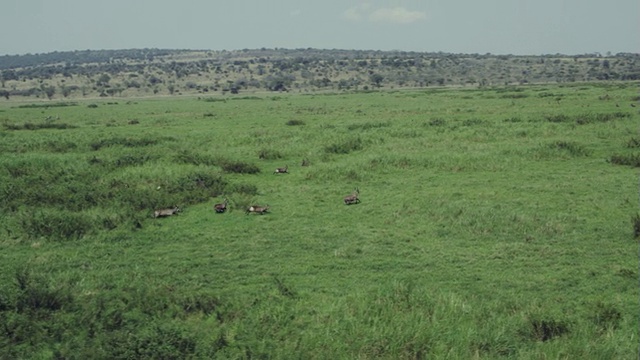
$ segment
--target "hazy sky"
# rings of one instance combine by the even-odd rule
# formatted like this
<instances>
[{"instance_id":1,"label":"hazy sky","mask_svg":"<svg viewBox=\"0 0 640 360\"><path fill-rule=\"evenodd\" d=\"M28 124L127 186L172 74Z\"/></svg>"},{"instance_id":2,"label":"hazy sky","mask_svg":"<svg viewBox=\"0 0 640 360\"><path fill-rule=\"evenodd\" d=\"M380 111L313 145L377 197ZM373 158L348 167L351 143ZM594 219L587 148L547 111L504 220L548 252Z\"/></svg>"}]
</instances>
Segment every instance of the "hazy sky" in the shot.
<instances>
[{"instance_id":1,"label":"hazy sky","mask_svg":"<svg viewBox=\"0 0 640 360\"><path fill-rule=\"evenodd\" d=\"M250 48L296 48L436 51L462 53L534 55L561 53L566 54L640 52L640 0L321 0L41 0L2 0L0 7L0 55L10 54L43 53L55 51L145 48L227 50Z\"/></svg>"}]
</instances>

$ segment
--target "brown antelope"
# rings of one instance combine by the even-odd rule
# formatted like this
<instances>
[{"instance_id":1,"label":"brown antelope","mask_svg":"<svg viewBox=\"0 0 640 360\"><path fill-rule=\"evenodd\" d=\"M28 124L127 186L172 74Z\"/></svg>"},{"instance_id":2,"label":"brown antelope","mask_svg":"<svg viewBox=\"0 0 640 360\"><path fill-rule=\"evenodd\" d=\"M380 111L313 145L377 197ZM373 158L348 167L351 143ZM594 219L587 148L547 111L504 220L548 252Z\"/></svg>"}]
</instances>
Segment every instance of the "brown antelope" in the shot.
<instances>
[{"instance_id":1,"label":"brown antelope","mask_svg":"<svg viewBox=\"0 0 640 360\"><path fill-rule=\"evenodd\" d=\"M354 192L351 194L345 197L344 198L344 203L347 205L356 204L360 202L359 197L359 190L357 187Z\"/></svg>"},{"instance_id":2,"label":"brown antelope","mask_svg":"<svg viewBox=\"0 0 640 360\"><path fill-rule=\"evenodd\" d=\"M176 206L175 207L166 209L161 209L154 211L154 218L164 217L168 217L173 215L176 214L182 210Z\"/></svg>"},{"instance_id":3,"label":"brown antelope","mask_svg":"<svg viewBox=\"0 0 640 360\"><path fill-rule=\"evenodd\" d=\"M284 166L286 167L281 168L277 168L275 169L274 174L283 173L288 173L288 165Z\"/></svg>"},{"instance_id":4,"label":"brown antelope","mask_svg":"<svg viewBox=\"0 0 640 360\"><path fill-rule=\"evenodd\" d=\"M270 208L269 205L263 206L253 205L246 209L245 215L246 214L253 213L257 213L261 215L264 215L269 209Z\"/></svg>"},{"instance_id":5,"label":"brown antelope","mask_svg":"<svg viewBox=\"0 0 640 360\"><path fill-rule=\"evenodd\" d=\"M225 198L223 203L219 203L214 205L214 209L216 213L223 213L226 211L228 203L228 199L226 198Z\"/></svg>"}]
</instances>

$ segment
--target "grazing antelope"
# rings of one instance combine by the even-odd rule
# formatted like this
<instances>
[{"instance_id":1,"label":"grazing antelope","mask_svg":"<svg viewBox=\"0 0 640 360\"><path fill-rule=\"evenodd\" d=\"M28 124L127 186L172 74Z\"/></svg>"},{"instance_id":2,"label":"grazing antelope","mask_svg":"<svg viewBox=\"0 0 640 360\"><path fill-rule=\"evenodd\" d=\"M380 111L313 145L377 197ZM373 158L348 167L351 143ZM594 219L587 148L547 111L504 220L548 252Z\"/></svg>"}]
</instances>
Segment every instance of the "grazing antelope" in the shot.
<instances>
[{"instance_id":1,"label":"grazing antelope","mask_svg":"<svg viewBox=\"0 0 640 360\"><path fill-rule=\"evenodd\" d=\"M284 166L286 167L281 168L277 168L275 169L274 174L283 173L288 173L288 165Z\"/></svg>"},{"instance_id":2,"label":"grazing antelope","mask_svg":"<svg viewBox=\"0 0 640 360\"><path fill-rule=\"evenodd\" d=\"M167 209L163 209L157 210L154 212L154 218L165 217L171 216L181 211L181 209L176 206L175 207Z\"/></svg>"},{"instance_id":3,"label":"grazing antelope","mask_svg":"<svg viewBox=\"0 0 640 360\"><path fill-rule=\"evenodd\" d=\"M269 209L270 208L269 205L263 206L253 205L246 209L245 215L246 214L253 213L257 213L261 215L264 215Z\"/></svg>"},{"instance_id":4,"label":"grazing antelope","mask_svg":"<svg viewBox=\"0 0 640 360\"><path fill-rule=\"evenodd\" d=\"M223 213L226 211L228 203L228 199L225 198L223 203L219 203L214 205L214 209L216 213Z\"/></svg>"},{"instance_id":5,"label":"grazing antelope","mask_svg":"<svg viewBox=\"0 0 640 360\"><path fill-rule=\"evenodd\" d=\"M360 203L359 196L359 190L357 187L354 192L351 194L345 197L344 198L344 203L347 205Z\"/></svg>"}]
</instances>

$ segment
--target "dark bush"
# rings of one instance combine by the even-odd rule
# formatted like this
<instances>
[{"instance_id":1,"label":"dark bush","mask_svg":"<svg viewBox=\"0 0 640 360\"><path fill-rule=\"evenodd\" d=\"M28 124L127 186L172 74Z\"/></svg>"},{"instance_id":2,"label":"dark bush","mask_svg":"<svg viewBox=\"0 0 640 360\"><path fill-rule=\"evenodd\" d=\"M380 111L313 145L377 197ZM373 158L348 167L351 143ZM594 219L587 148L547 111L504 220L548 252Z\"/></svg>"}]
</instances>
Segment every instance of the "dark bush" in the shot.
<instances>
[{"instance_id":1,"label":"dark bush","mask_svg":"<svg viewBox=\"0 0 640 360\"><path fill-rule=\"evenodd\" d=\"M44 209L21 214L20 219L20 225L27 236L33 239L37 239L42 237L57 240L69 240L78 239L91 231L94 227L93 221L87 214L63 210Z\"/></svg>"},{"instance_id":2,"label":"dark bush","mask_svg":"<svg viewBox=\"0 0 640 360\"><path fill-rule=\"evenodd\" d=\"M463 121L462 124L464 126L471 126L480 125L484 123L484 121L480 119L474 118L470 119L468 119Z\"/></svg>"},{"instance_id":3,"label":"dark bush","mask_svg":"<svg viewBox=\"0 0 640 360\"><path fill-rule=\"evenodd\" d=\"M260 168L255 165L239 161L226 161L221 164L222 169L226 172L231 173L252 174L256 174L260 172Z\"/></svg>"},{"instance_id":4,"label":"dark bush","mask_svg":"<svg viewBox=\"0 0 640 360\"><path fill-rule=\"evenodd\" d=\"M502 98L510 99L514 99L525 98L529 96L528 94L524 93L518 93L514 94L506 94L499 96Z\"/></svg>"},{"instance_id":5,"label":"dark bush","mask_svg":"<svg viewBox=\"0 0 640 360\"><path fill-rule=\"evenodd\" d=\"M200 153L191 152L187 150L178 151L174 157L174 161L179 163L198 165L216 166L220 161L212 156Z\"/></svg>"},{"instance_id":6,"label":"dark bush","mask_svg":"<svg viewBox=\"0 0 640 360\"><path fill-rule=\"evenodd\" d=\"M33 123L27 122L22 125L14 124L9 124L5 123L3 125L6 130L29 130L50 129L59 129L59 130L76 128L76 126L64 123L45 122L41 123Z\"/></svg>"},{"instance_id":7,"label":"dark bush","mask_svg":"<svg viewBox=\"0 0 640 360\"><path fill-rule=\"evenodd\" d=\"M428 123L429 126L442 126L446 124L446 122L444 119L440 118L437 118L430 120Z\"/></svg>"},{"instance_id":8,"label":"dark bush","mask_svg":"<svg viewBox=\"0 0 640 360\"><path fill-rule=\"evenodd\" d=\"M180 328L173 324L167 324L159 325L149 325L145 328L141 328L134 332L126 331L119 331L109 336L108 340L103 346L109 357L113 359L183 359L192 358L196 350L196 341L188 331Z\"/></svg>"},{"instance_id":9,"label":"dark bush","mask_svg":"<svg viewBox=\"0 0 640 360\"><path fill-rule=\"evenodd\" d=\"M286 122L286 125L293 126L298 126L305 125L304 121L300 120L297 120L293 119Z\"/></svg>"},{"instance_id":10,"label":"dark bush","mask_svg":"<svg viewBox=\"0 0 640 360\"><path fill-rule=\"evenodd\" d=\"M263 149L258 152L258 155L259 159L269 160L273 160L282 158L282 154L279 151L271 149Z\"/></svg>"},{"instance_id":11,"label":"dark bush","mask_svg":"<svg viewBox=\"0 0 640 360\"><path fill-rule=\"evenodd\" d=\"M347 154L353 151L361 150L363 147L363 141L358 137L348 139L341 143L335 143L325 147L325 152L329 153L340 154Z\"/></svg>"},{"instance_id":12,"label":"dark bush","mask_svg":"<svg viewBox=\"0 0 640 360\"><path fill-rule=\"evenodd\" d=\"M565 151L573 156L589 156L589 151L582 145L574 142L566 141L557 141L549 145L551 148Z\"/></svg>"},{"instance_id":13,"label":"dark bush","mask_svg":"<svg viewBox=\"0 0 640 360\"><path fill-rule=\"evenodd\" d=\"M545 117L547 121L555 123L558 123L571 121L570 117L564 114L559 114L557 115L548 115Z\"/></svg>"},{"instance_id":14,"label":"dark bush","mask_svg":"<svg viewBox=\"0 0 640 360\"><path fill-rule=\"evenodd\" d=\"M627 147L630 148L640 148L640 139L635 138L631 138L627 143Z\"/></svg>"},{"instance_id":15,"label":"dark bush","mask_svg":"<svg viewBox=\"0 0 640 360\"><path fill-rule=\"evenodd\" d=\"M347 126L347 129L351 131L358 130L367 130L371 129L387 127L391 126L391 122L365 122L367 123L357 124L352 124Z\"/></svg>"},{"instance_id":16,"label":"dark bush","mask_svg":"<svg viewBox=\"0 0 640 360\"><path fill-rule=\"evenodd\" d=\"M640 154L615 154L610 157L609 162L610 162L617 165L623 165L627 166L640 167Z\"/></svg>"},{"instance_id":17,"label":"dark bush","mask_svg":"<svg viewBox=\"0 0 640 360\"><path fill-rule=\"evenodd\" d=\"M251 184L233 184L233 185L228 186L226 191L229 193L236 193L250 195L257 195L258 193L258 189L255 185Z\"/></svg>"},{"instance_id":18,"label":"dark bush","mask_svg":"<svg viewBox=\"0 0 640 360\"><path fill-rule=\"evenodd\" d=\"M149 155L145 154L127 154L120 157L112 161L112 165L116 167L137 166L143 165L145 163L151 160L153 158Z\"/></svg>"},{"instance_id":19,"label":"dark bush","mask_svg":"<svg viewBox=\"0 0 640 360\"><path fill-rule=\"evenodd\" d=\"M640 237L640 214L636 214L632 219L632 222L634 230L634 237L636 238Z\"/></svg>"},{"instance_id":20,"label":"dark bush","mask_svg":"<svg viewBox=\"0 0 640 360\"><path fill-rule=\"evenodd\" d=\"M544 342L566 334L570 332L569 326L565 322L552 319L529 319L528 324L519 332L522 336L530 340Z\"/></svg>"},{"instance_id":21,"label":"dark bush","mask_svg":"<svg viewBox=\"0 0 640 360\"><path fill-rule=\"evenodd\" d=\"M56 286L51 285L49 281L41 277L34 277L27 269L21 269L16 272L15 278L19 291L16 301L16 308L19 312L23 312L31 310L45 310L54 311L59 310L66 306L70 306L73 302L73 297L70 290L67 287L58 285Z\"/></svg>"},{"instance_id":22,"label":"dark bush","mask_svg":"<svg viewBox=\"0 0 640 360\"><path fill-rule=\"evenodd\" d=\"M522 122L521 118L517 117L514 116L514 117L507 118L503 120L504 122L511 123L517 123Z\"/></svg>"},{"instance_id":23,"label":"dark bush","mask_svg":"<svg viewBox=\"0 0 640 360\"><path fill-rule=\"evenodd\" d=\"M219 194L224 193L227 182L218 174L212 171L196 171L169 182L166 186L169 193L187 196L188 193L198 192L212 194L210 193ZM184 202L187 200L185 199L179 202Z\"/></svg>"},{"instance_id":24,"label":"dark bush","mask_svg":"<svg viewBox=\"0 0 640 360\"><path fill-rule=\"evenodd\" d=\"M588 114L580 115L576 117L576 123L581 125L593 123L614 121L613 120L626 118L631 116L631 113L617 112L615 113L610 113Z\"/></svg>"},{"instance_id":25,"label":"dark bush","mask_svg":"<svg viewBox=\"0 0 640 360\"><path fill-rule=\"evenodd\" d=\"M602 331L609 329L617 329L622 318L622 315L620 311L612 305L600 303L597 303L592 318L593 321L596 325Z\"/></svg>"},{"instance_id":26,"label":"dark bush","mask_svg":"<svg viewBox=\"0 0 640 360\"><path fill-rule=\"evenodd\" d=\"M17 107L19 108L42 108L61 107L76 106L79 104L75 102L55 102L57 103L37 104L33 104L21 105Z\"/></svg>"},{"instance_id":27,"label":"dark bush","mask_svg":"<svg viewBox=\"0 0 640 360\"><path fill-rule=\"evenodd\" d=\"M212 314L220 307L221 303L220 299L216 297L211 295L201 294L193 294L185 296L181 302L182 308L185 313L188 314L200 312L206 315Z\"/></svg>"},{"instance_id":28,"label":"dark bush","mask_svg":"<svg viewBox=\"0 0 640 360\"><path fill-rule=\"evenodd\" d=\"M118 145L126 147L143 147L158 144L159 142L168 140L170 141L175 139L171 137L151 138L142 138L120 137L114 137L112 138L100 139L100 140L90 143L90 146L92 150L96 151L104 147L108 147Z\"/></svg>"}]
</instances>

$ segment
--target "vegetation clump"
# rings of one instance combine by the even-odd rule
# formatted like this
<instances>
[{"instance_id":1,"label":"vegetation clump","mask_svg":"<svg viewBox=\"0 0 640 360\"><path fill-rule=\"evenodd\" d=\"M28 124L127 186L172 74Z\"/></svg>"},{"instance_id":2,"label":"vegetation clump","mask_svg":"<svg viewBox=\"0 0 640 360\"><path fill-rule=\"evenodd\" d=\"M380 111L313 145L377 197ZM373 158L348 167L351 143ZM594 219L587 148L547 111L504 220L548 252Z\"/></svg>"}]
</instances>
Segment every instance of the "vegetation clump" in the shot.
<instances>
[{"instance_id":1,"label":"vegetation clump","mask_svg":"<svg viewBox=\"0 0 640 360\"><path fill-rule=\"evenodd\" d=\"M349 80L338 93L306 91L296 85L300 80L325 86L315 72L304 73L303 58L278 59L279 71L297 71L277 98L257 91L257 99L213 103L194 98L101 102L98 109L86 108L93 99L54 109L74 130L0 131L0 358L20 359L137 358L179 359L312 358L349 359L532 358L637 359L637 252L640 224L637 206L637 135L638 113L614 102L637 95L636 82L455 87L385 91L390 72L381 72L370 93L361 92L363 85ZM418 56L410 62L369 53L367 60L346 58L324 63L335 71L351 65L366 69L373 63L395 69L409 81ZM262 64L267 74L276 63L269 49L248 52L233 65L239 82L247 67L255 72L240 89L249 92ZM0 122L21 123L49 116L47 108L23 109L14 107L25 100L0 100ZM124 80L138 83L142 92L151 80L145 74L148 64L166 65L154 50L147 50L145 65ZM197 71L227 71L227 59L211 52ZM453 81L443 67L453 59L442 57L422 65L448 83ZM191 91L205 88L175 61L176 91L180 81L193 81ZM112 74L93 78L114 87L125 83ZM211 76L207 88L232 86ZM303 121L308 125L295 127L284 125L288 118ZM587 108L594 120L579 126ZM563 67L551 61L527 66ZM167 86L158 71L154 86ZM516 100L500 95L529 94ZM545 119L548 114L559 116L556 122ZM283 166L288 175L273 172ZM216 120L201 115L212 112Z\"/></svg>"}]
</instances>

